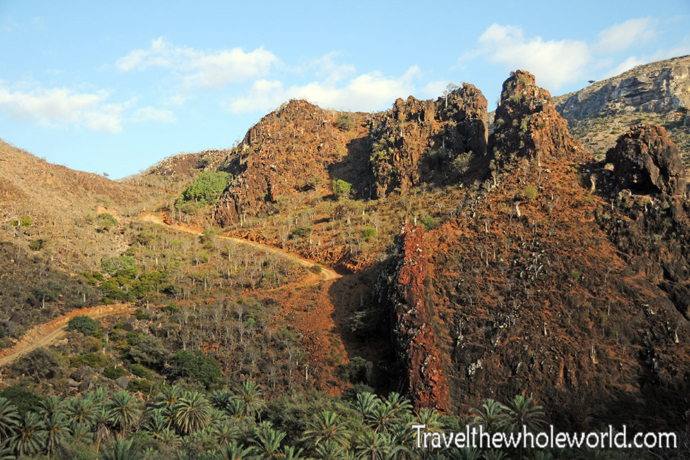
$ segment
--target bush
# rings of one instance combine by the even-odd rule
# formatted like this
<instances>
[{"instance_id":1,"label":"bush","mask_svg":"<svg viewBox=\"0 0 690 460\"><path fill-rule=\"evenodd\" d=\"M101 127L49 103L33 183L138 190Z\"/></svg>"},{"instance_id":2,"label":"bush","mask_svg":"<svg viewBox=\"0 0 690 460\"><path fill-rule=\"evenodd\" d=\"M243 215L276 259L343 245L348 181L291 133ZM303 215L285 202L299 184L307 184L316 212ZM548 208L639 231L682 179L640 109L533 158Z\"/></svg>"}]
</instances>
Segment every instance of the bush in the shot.
<instances>
[{"instance_id":1,"label":"bush","mask_svg":"<svg viewBox=\"0 0 690 460\"><path fill-rule=\"evenodd\" d=\"M103 368L107 366L110 360L107 356L100 353L90 353L70 358L70 367L77 367L86 366L94 368Z\"/></svg>"},{"instance_id":2,"label":"bush","mask_svg":"<svg viewBox=\"0 0 690 460\"><path fill-rule=\"evenodd\" d=\"M533 202L536 197L538 192L536 188L531 185L527 185L524 189L523 193L524 197L528 202Z\"/></svg>"},{"instance_id":3,"label":"bush","mask_svg":"<svg viewBox=\"0 0 690 460\"><path fill-rule=\"evenodd\" d=\"M31 227L33 223L31 216L27 215L22 215L19 221L19 225L23 227Z\"/></svg>"},{"instance_id":4,"label":"bush","mask_svg":"<svg viewBox=\"0 0 690 460\"><path fill-rule=\"evenodd\" d=\"M119 256L117 257L109 258L101 260L101 266L106 273L113 275L117 272L121 270L135 270L135 258L128 256ZM96 273L94 272L94 278Z\"/></svg>"},{"instance_id":5,"label":"bush","mask_svg":"<svg viewBox=\"0 0 690 460\"><path fill-rule=\"evenodd\" d=\"M311 231L311 227L305 225L301 225L303 226L296 227L291 233L292 236L301 238L308 235Z\"/></svg>"},{"instance_id":6,"label":"bush","mask_svg":"<svg viewBox=\"0 0 690 460\"><path fill-rule=\"evenodd\" d=\"M365 227L363 231L363 236L365 240L367 240L372 237L376 234L376 231L374 227L367 226L369 227Z\"/></svg>"},{"instance_id":7,"label":"bush","mask_svg":"<svg viewBox=\"0 0 690 460\"><path fill-rule=\"evenodd\" d=\"M117 219L110 213L100 213L97 218L98 224L101 229L108 231L113 227L117 225L118 223Z\"/></svg>"},{"instance_id":8,"label":"bush","mask_svg":"<svg viewBox=\"0 0 690 460\"><path fill-rule=\"evenodd\" d=\"M354 126L354 121L349 113L343 113L336 119L335 126L342 131L347 131L351 130Z\"/></svg>"},{"instance_id":9,"label":"bush","mask_svg":"<svg viewBox=\"0 0 690 460\"><path fill-rule=\"evenodd\" d=\"M355 357L349 361L351 362L341 366L342 375L345 380L350 382L354 384L360 383L366 381L366 359L359 357Z\"/></svg>"},{"instance_id":10,"label":"bush","mask_svg":"<svg viewBox=\"0 0 690 460\"><path fill-rule=\"evenodd\" d=\"M431 230L437 226L438 225L435 219L431 216L425 216L420 219L421 224L423 225L426 230Z\"/></svg>"},{"instance_id":11,"label":"bush","mask_svg":"<svg viewBox=\"0 0 690 460\"><path fill-rule=\"evenodd\" d=\"M199 350L190 351L184 350L180 350L171 358L170 363L171 367L169 372L172 378L184 378L188 380L203 383L207 388L214 384L221 376L221 369L219 363L213 358L207 356Z\"/></svg>"},{"instance_id":12,"label":"bush","mask_svg":"<svg viewBox=\"0 0 690 460\"><path fill-rule=\"evenodd\" d=\"M38 251L44 248L46 243L46 239L34 239L36 240L32 240L29 244L29 248L34 251Z\"/></svg>"},{"instance_id":13,"label":"bush","mask_svg":"<svg viewBox=\"0 0 690 460\"><path fill-rule=\"evenodd\" d=\"M76 330L87 336L92 335L97 332L99 327L99 323L95 320L87 316L83 315L79 315L74 317L69 320L67 330L72 331Z\"/></svg>"},{"instance_id":14,"label":"bush","mask_svg":"<svg viewBox=\"0 0 690 460\"><path fill-rule=\"evenodd\" d=\"M150 335L138 335L133 342L129 351L129 355L135 363L141 364L154 369L162 369L168 358L169 354L165 346L158 337Z\"/></svg>"},{"instance_id":15,"label":"bush","mask_svg":"<svg viewBox=\"0 0 690 460\"><path fill-rule=\"evenodd\" d=\"M134 363L130 366L130 370L132 374L138 377L144 378L149 380L153 379L153 375L151 371L143 366L143 365Z\"/></svg>"},{"instance_id":16,"label":"bush","mask_svg":"<svg viewBox=\"0 0 690 460\"><path fill-rule=\"evenodd\" d=\"M321 274L323 270L323 268L321 265L317 264L314 265L310 267L310 271L317 274Z\"/></svg>"},{"instance_id":17,"label":"bush","mask_svg":"<svg viewBox=\"0 0 690 460\"><path fill-rule=\"evenodd\" d=\"M211 171L206 171L200 175L195 179L183 190L182 194L181 205L190 202L198 203L202 205L215 204L218 198L223 192L231 179L231 175L225 172Z\"/></svg>"},{"instance_id":18,"label":"bush","mask_svg":"<svg viewBox=\"0 0 690 460\"><path fill-rule=\"evenodd\" d=\"M108 378L112 380L116 380L117 378L122 377L127 375L127 373L125 369L121 367L116 366L114 367L106 367L103 372L103 375Z\"/></svg>"},{"instance_id":19,"label":"bush","mask_svg":"<svg viewBox=\"0 0 690 460\"><path fill-rule=\"evenodd\" d=\"M39 412L43 398L26 388L18 385L5 388L0 394L0 397L8 399L10 403L16 406L22 418L27 411Z\"/></svg>"},{"instance_id":20,"label":"bush","mask_svg":"<svg viewBox=\"0 0 690 460\"><path fill-rule=\"evenodd\" d=\"M350 196L352 184L342 180L338 179L339 180L333 180L332 186L332 190L335 196L339 199L344 197L346 198Z\"/></svg>"}]
</instances>

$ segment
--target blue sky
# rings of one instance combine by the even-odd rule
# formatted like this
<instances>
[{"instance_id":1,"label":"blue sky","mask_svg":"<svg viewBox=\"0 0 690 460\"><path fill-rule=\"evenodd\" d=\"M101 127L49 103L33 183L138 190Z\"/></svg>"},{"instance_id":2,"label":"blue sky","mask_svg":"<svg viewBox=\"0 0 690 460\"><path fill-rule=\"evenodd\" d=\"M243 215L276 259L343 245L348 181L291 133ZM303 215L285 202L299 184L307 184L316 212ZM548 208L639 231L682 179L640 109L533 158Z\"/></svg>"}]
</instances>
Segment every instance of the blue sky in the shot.
<instances>
[{"instance_id":1,"label":"blue sky","mask_svg":"<svg viewBox=\"0 0 690 460\"><path fill-rule=\"evenodd\" d=\"M494 110L502 82L512 69L523 68L536 74L537 82L557 96L587 86L587 80L606 78L639 64L690 53L690 0L666 0L650 9L648 1L509 2L407 1L361 1L147 2L62 2L0 0L0 138L40 157L79 170L102 173L118 178L140 171L169 155L232 146L252 124L290 98L304 98L325 108L366 111L386 110L397 97L437 98L448 83L468 82L480 87Z\"/></svg>"}]
</instances>

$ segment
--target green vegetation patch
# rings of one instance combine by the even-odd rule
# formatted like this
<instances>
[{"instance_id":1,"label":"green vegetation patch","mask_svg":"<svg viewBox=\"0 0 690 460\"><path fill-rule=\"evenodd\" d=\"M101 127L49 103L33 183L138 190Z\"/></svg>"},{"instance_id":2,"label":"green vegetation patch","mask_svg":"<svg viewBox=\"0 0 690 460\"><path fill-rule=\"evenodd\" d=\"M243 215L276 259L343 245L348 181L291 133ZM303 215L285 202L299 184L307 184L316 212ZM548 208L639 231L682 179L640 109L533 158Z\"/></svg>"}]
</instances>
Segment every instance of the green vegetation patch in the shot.
<instances>
[{"instance_id":1,"label":"green vegetation patch","mask_svg":"<svg viewBox=\"0 0 690 460\"><path fill-rule=\"evenodd\" d=\"M216 171L206 171L193 180L183 191L181 200L182 204L190 202L198 203L202 205L215 204L218 198L226 188L232 177L229 173Z\"/></svg>"}]
</instances>

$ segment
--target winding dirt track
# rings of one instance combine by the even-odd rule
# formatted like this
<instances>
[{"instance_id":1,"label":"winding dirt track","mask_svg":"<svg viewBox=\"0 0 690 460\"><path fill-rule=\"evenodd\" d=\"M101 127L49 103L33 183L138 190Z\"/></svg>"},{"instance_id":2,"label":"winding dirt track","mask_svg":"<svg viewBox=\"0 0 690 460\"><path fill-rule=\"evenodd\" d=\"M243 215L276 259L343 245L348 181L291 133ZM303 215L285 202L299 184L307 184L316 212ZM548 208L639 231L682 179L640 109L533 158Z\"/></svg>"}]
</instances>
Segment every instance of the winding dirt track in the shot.
<instances>
[{"instance_id":1,"label":"winding dirt track","mask_svg":"<svg viewBox=\"0 0 690 460\"><path fill-rule=\"evenodd\" d=\"M75 310L66 315L62 316L51 321L34 327L21 337L20 341L11 347L0 351L0 366L4 366L10 364L23 355L32 351L40 347L44 347L66 334L66 330L68 321L75 316L82 315L88 316L94 319L100 318L115 314L128 313L135 311L136 307L131 304L118 304L114 305L105 305L94 307Z\"/></svg>"},{"instance_id":2,"label":"winding dirt track","mask_svg":"<svg viewBox=\"0 0 690 460\"><path fill-rule=\"evenodd\" d=\"M115 314L128 313L135 311L136 307L131 304L117 304L78 309L51 321L37 326L28 331L14 346L0 351L0 366L9 365L20 357L40 347L45 347L66 334L67 323L75 316L83 315L96 319ZM237 244L241 244L272 253L293 261L306 268L315 267L316 263L295 255L270 246L238 238L225 236L216 236L219 238L231 241ZM145 214L141 216L143 220L192 234L201 235L202 231L187 227L167 224L162 217L149 214ZM342 276L329 268L322 268L320 275L323 280L334 280Z\"/></svg>"},{"instance_id":3,"label":"winding dirt track","mask_svg":"<svg viewBox=\"0 0 690 460\"><path fill-rule=\"evenodd\" d=\"M309 260L274 247L251 241L239 238L217 235L216 238L232 241L237 244L248 246L275 254L295 262L304 267L309 268L316 266L317 264ZM162 226L197 235L202 235L202 231L190 227L166 223L163 217L146 213L141 215L142 220L158 224ZM330 269L323 267L320 273L324 280L330 280L339 278L342 276Z\"/></svg>"}]
</instances>

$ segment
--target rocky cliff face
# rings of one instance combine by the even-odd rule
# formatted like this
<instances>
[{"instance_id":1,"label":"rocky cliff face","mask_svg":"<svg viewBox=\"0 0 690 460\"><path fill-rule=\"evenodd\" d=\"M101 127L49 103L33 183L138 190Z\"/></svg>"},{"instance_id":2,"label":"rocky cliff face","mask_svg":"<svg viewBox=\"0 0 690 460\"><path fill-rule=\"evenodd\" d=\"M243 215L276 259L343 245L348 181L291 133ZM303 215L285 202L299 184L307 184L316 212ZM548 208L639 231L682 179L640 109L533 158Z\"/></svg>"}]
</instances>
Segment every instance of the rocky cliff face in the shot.
<instances>
[{"instance_id":1,"label":"rocky cliff face","mask_svg":"<svg viewBox=\"0 0 690 460\"><path fill-rule=\"evenodd\" d=\"M375 288L375 295L381 308L386 310L390 319L392 341L398 357L398 363L402 379L402 391L411 398L416 408L431 407L441 410L447 410L449 406L447 384L433 330L430 307L427 303L426 286L429 270L426 252L424 248L424 228L420 226L413 226L402 231L399 238L399 252L387 269L382 273Z\"/></svg>"},{"instance_id":2,"label":"rocky cliff face","mask_svg":"<svg viewBox=\"0 0 690 460\"><path fill-rule=\"evenodd\" d=\"M668 137L663 127L642 124L633 126L629 132L619 137L615 147L608 151L606 157L606 162L613 165L617 184L620 189L632 189L636 191L651 192L674 195L683 195L687 187L687 179L686 170L682 162L679 149Z\"/></svg>"},{"instance_id":3,"label":"rocky cliff face","mask_svg":"<svg viewBox=\"0 0 690 460\"><path fill-rule=\"evenodd\" d=\"M329 167L341 161L348 151L348 143L351 138L333 125L340 113L323 110L305 101L293 100L276 111L266 116L248 131L241 144L220 169L231 173L234 178L219 200L216 209L215 218L222 225L231 224L267 211L281 196L287 196L323 184L327 187L330 182Z\"/></svg>"},{"instance_id":4,"label":"rocky cliff face","mask_svg":"<svg viewBox=\"0 0 690 460\"><path fill-rule=\"evenodd\" d=\"M591 157L570 137L565 121L557 114L545 91L537 87L529 74L517 71L505 84L497 119L503 120L491 142L497 162L497 174L490 190L468 192L456 215L423 237L431 270L425 292L428 305L433 305L432 323L444 325L436 330L437 360L444 363L453 410L462 413L488 397L504 401L518 394L531 394L550 411L549 418L562 427L590 427L604 422L642 427L679 426L689 406L683 395L689 390L690 324L687 320L687 241L687 205L682 196L659 193L654 212L644 197L631 195L631 201L619 201L616 174L625 172L623 166L612 172L593 163ZM650 143L650 159L666 155L652 150L664 150L661 132L657 132L660 141ZM658 167L660 182L670 191L677 183ZM599 176L592 194L592 173Z\"/></svg>"},{"instance_id":5,"label":"rocky cliff face","mask_svg":"<svg viewBox=\"0 0 690 460\"><path fill-rule=\"evenodd\" d=\"M475 86L465 83L463 86L436 100L419 101L411 96L405 101L398 99L391 111L382 114L372 120L369 136L372 142L371 167L376 181L374 191L375 197L382 198L394 191L404 193L422 181L446 181L458 173L452 169L453 161L458 160L459 168L466 167L474 156L482 156L486 151L487 129L487 101Z\"/></svg>"},{"instance_id":6,"label":"rocky cliff face","mask_svg":"<svg viewBox=\"0 0 690 460\"><path fill-rule=\"evenodd\" d=\"M682 152L690 152L690 56L683 56L636 67L618 76L595 83L579 91L554 98L556 108L569 123L573 135L582 143L585 148L601 158L606 151L614 146L617 138L626 132L631 125L642 123L658 124L666 128L671 139L680 146ZM684 161L688 164L690 158L684 155Z\"/></svg>"},{"instance_id":7,"label":"rocky cliff face","mask_svg":"<svg viewBox=\"0 0 690 460\"><path fill-rule=\"evenodd\" d=\"M666 292L668 299L686 319L690 318L690 203L685 196L687 188L687 173L681 161L677 146L667 138L664 128L655 126L637 125L619 138L616 147L607 152L606 161L614 165L613 171L602 169L597 173L603 180L603 192L609 194L615 204L610 210L601 209L597 214L597 220L620 250L633 256L635 270L644 274L647 280Z\"/></svg>"},{"instance_id":8,"label":"rocky cliff face","mask_svg":"<svg viewBox=\"0 0 690 460\"><path fill-rule=\"evenodd\" d=\"M556 98L558 111L568 120L594 117L600 114L638 111L653 112L664 114L675 111L681 112L685 117L690 109L690 55L637 67L616 77L595 83L577 92L564 95Z\"/></svg>"},{"instance_id":9,"label":"rocky cliff face","mask_svg":"<svg viewBox=\"0 0 690 460\"><path fill-rule=\"evenodd\" d=\"M517 70L504 83L499 107L497 108L494 121L494 129L490 145L492 151L499 164L504 164L518 158L536 159L538 163L547 158L578 160L587 156L580 144L571 137L567 129L567 122L558 114L548 91L536 85L534 76L527 71Z\"/></svg>"}]
</instances>

